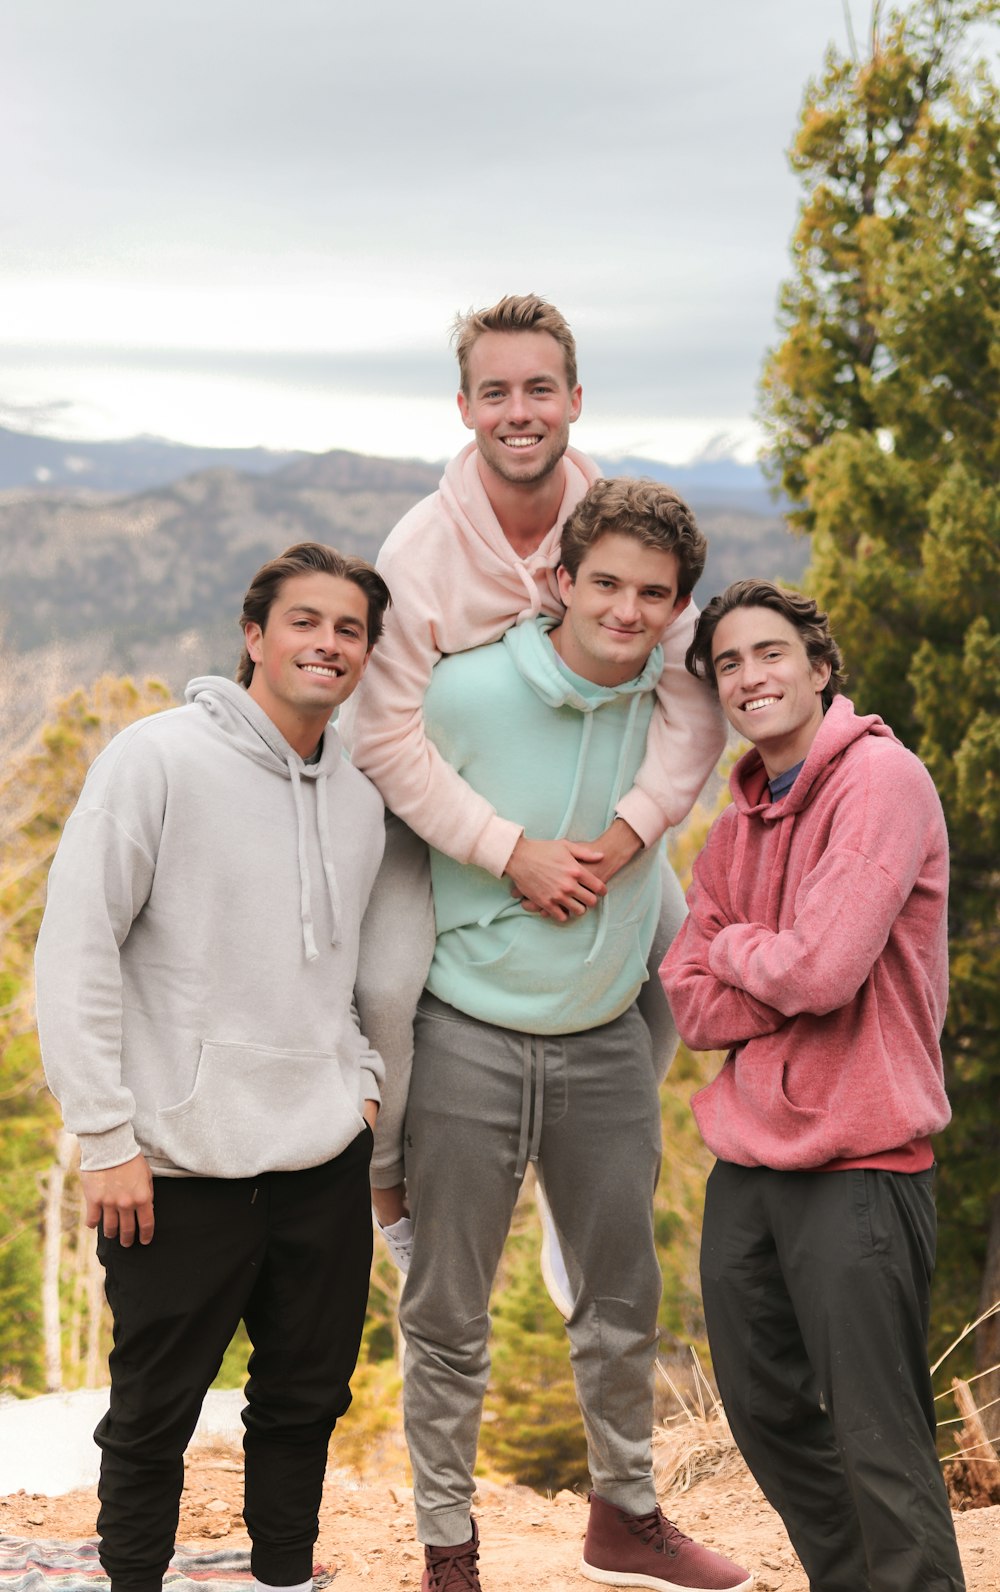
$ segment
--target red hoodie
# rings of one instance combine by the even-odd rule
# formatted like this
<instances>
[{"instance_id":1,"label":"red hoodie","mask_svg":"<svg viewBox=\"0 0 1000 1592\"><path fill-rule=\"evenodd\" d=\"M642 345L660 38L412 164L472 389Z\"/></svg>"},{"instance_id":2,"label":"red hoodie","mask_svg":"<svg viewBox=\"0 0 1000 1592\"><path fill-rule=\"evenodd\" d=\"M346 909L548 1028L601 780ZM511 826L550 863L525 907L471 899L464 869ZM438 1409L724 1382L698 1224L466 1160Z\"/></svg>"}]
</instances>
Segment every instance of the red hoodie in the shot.
<instances>
[{"instance_id":1,"label":"red hoodie","mask_svg":"<svg viewBox=\"0 0 1000 1592\"><path fill-rule=\"evenodd\" d=\"M664 961L660 975L684 1041L695 1048L730 1050L722 1070L691 1102L704 1140L718 1157L737 1164L787 1170L817 1169L842 1158L868 1161L942 1129L951 1117L943 1085L940 1042L947 1001L947 837L941 805L929 774L878 716L857 717L849 699L836 696L786 797L771 803L760 753L750 750L730 775L733 804L718 818L696 863L688 900L690 915Z\"/></svg>"}]
</instances>

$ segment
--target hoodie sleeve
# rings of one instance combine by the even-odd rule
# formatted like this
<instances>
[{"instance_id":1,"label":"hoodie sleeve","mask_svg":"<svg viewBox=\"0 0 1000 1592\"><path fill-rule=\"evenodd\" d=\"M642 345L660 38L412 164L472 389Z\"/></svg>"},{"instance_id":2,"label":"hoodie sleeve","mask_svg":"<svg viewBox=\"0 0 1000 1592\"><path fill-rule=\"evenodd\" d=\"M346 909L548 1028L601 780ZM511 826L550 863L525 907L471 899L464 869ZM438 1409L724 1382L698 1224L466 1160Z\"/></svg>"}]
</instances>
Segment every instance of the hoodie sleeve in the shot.
<instances>
[{"instance_id":1,"label":"hoodie sleeve","mask_svg":"<svg viewBox=\"0 0 1000 1592\"><path fill-rule=\"evenodd\" d=\"M378 562L393 594L392 618L370 657L363 682L342 719L354 764L376 784L388 808L431 845L463 863L474 863L500 878L523 827L498 815L489 800L477 793L451 768L426 736L422 705L434 666L443 654L438 639L440 614L434 591L435 581L417 559L412 541L403 560ZM490 638L469 633L468 647ZM445 581L445 573L437 570L436 581Z\"/></svg>"},{"instance_id":2,"label":"hoodie sleeve","mask_svg":"<svg viewBox=\"0 0 1000 1592\"><path fill-rule=\"evenodd\" d=\"M726 1050L759 1036L778 1031L786 1020L782 1012L720 978L709 966L713 945L729 924L726 910L712 886L712 870L720 847L711 838L696 861L693 881L688 896L689 913L660 967L660 977L682 1039L691 1048L702 1050Z\"/></svg>"},{"instance_id":3,"label":"hoodie sleeve","mask_svg":"<svg viewBox=\"0 0 1000 1592\"><path fill-rule=\"evenodd\" d=\"M947 844L940 804L928 774L913 755L901 748L891 753L894 763L877 777L866 767L861 779L845 785L830 838L817 863L796 888L794 922L776 931L758 923L731 923L713 938L708 956L712 973L720 980L791 1017L803 1013L824 1016L851 1003L884 951L898 917L924 874L927 895L934 876L946 877Z\"/></svg>"},{"instance_id":4,"label":"hoodie sleeve","mask_svg":"<svg viewBox=\"0 0 1000 1592\"><path fill-rule=\"evenodd\" d=\"M131 1126L136 1102L121 1080L122 984L119 950L152 887L155 864L148 842L128 832L121 819L101 805L76 811L68 821L49 875L47 903L36 947L36 994L39 1036L45 1077L61 1106L66 1127L80 1138L83 1170L98 1170L123 1163L140 1152Z\"/></svg>"},{"instance_id":5,"label":"hoodie sleeve","mask_svg":"<svg viewBox=\"0 0 1000 1592\"><path fill-rule=\"evenodd\" d=\"M656 843L668 828L679 824L689 813L722 752L726 738L725 720L715 692L703 681L690 674L685 665L686 650L692 641L699 610L692 601L667 629L663 640L664 668L657 689L658 710L649 727L646 756L638 772L634 787L618 802L617 811L647 847Z\"/></svg>"}]
</instances>

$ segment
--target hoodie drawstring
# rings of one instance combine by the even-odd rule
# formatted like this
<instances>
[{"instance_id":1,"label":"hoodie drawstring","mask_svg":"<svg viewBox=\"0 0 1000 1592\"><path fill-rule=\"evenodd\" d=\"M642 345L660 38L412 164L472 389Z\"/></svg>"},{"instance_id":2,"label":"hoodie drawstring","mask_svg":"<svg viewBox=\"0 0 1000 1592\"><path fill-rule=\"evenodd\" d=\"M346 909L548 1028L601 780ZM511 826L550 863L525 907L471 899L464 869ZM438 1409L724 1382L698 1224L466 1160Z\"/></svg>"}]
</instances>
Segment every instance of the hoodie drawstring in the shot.
<instances>
[{"instance_id":1,"label":"hoodie drawstring","mask_svg":"<svg viewBox=\"0 0 1000 1592\"><path fill-rule=\"evenodd\" d=\"M536 1163L538 1159L543 1121L544 1099L544 1037L537 1035L522 1035L522 1103L515 1180L522 1178L528 1162Z\"/></svg>"},{"instance_id":2,"label":"hoodie drawstring","mask_svg":"<svg viewBox=\"0 0 1000 1592\"><path fill-rule=\"evenodd\" d=\"M317 961L318 955L313 929L309 872L306 845L306 825L303 798L299 770L289 758L288 765L295 805L297 824L297 847L300 883L300 912L305 956L308 961Z\"/></svg>"},{"instance_id":3,"label":"hoodie drawstring","mask_svg":"<svg viewBox=\"0 0 1000 1592\"><path fill-rule=\"evenodd\" d=\"M330 835L328 805L328 777L324 774L318 774L316 782L317 820L322 861L327 887L332 920L331 945L339 944L341 907L339 887L333 865L332 850Z\"/></svg>"},{"instance_id":4,"label":"hoodie drawstring","mask_svg":"<svg viewBox=\"0 0 1000 1592\"><path fill-rule=\"evenodd\" d=\"M289 758L287 762L294 798L297 822L297 846L300 883L300 908L304 953L308 961L318 960L318 951L315 939L311 900L311 885L307 849L305 809L300 774L297 765ZM340 894L333 865L328 812L328 782L325 775L319 775L315 781L319 842L332 919L331 945L339 944Z\"/></svg>"},{"instance_id":5,"label":"hoodie drawstring","mask_svg":"<svg viewBox=\"0 0 1000 1592\"><path fill-rule=\"evenodd\" d=\"M617 803L621 796L636 719L641 699L637 692L630 699L628 715L621 741L620 752L611 795L605 817L606 826L612 821ZM601 897L598 907L598 927L593 943L585 960L585 966L592 966L596 961L607 938L609 916L606 910L607 897Z\"/></svg>"}]
</instances>

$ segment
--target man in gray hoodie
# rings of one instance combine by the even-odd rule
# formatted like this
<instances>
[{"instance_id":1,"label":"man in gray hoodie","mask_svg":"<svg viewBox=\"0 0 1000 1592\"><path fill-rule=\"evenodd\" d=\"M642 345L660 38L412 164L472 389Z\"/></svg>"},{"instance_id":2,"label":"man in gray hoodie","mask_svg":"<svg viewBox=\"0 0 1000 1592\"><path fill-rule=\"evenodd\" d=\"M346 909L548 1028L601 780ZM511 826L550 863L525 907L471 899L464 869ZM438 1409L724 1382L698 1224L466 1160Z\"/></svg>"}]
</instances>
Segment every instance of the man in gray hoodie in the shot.
<instances>
[{"instance_id":1,"label":"man in gray hoodie","mask_svg":"<svg viewBox=\"0 0 1000 1592\"><path fill-rule=\"evenodd\" d=\"M207 1390L241 1318L253 1345L247 1389L245 1514L257 1587L309 1588L329 1434L347 1407L365 1311L371 1255L368 1168L383 1065L360 1033L352 1002L360 924L383 849L382 801L372 785L346 761L330 717L358 684L382 625L389 590L370 564L306 542L262 567L249 585L241 619L246 644L236 683L219 677L192 680L183 707L142 720L117 736L94 763L54 860L37 952L37 1003L43 1063L68 1128L79 1136L88 1225L95 1226L115 1328L110 1409L94 1434L101 1449L100 1558L116 1592L158 1592L174 1547L185 1452Z\"/></svg>"}]
</instances>

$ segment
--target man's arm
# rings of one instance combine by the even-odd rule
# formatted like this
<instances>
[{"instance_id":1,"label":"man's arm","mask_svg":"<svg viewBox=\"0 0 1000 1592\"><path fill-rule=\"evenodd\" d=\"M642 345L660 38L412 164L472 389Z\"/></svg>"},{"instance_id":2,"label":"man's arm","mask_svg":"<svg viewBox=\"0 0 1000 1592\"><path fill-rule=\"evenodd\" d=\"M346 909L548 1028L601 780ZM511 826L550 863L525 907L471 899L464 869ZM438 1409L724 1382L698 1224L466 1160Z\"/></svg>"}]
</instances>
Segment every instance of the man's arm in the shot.
<instances>
[{"instance_id":1,"label":"man's arm","mask_svg":"<svg viewBox=\"0 0 1000 1592\"><path fill-rule=\"evenodd\" d=\"M660 967L660 977L683 1041L692 1048L704 1050L727 1050L748 1040L777 1031L786 1020L782 1013L717 976L710 967L711 948L727 922L725 910L708 885L709 874L704 851L696 862L694 881L688 895L689 914Z\"/></svg>"},{"instance_id":2,"label":"man's arm","mask_svg":"<svg viewBox=\"0 0 1000 1592\"><path fill-rule=\"evenodd\" d=\"M36 998L42 1059L47 1081L59 1102L67 1129L80 1137L82 1173L121 1174L92 1185L87 1200L116 1207L119 1191L127 1208L139 1210L146 1202L138 1145L132 1127L135 1101L121 1076L122 984L119 950L151 889L155 865L149 847L131 836L117 818L102 806L78 808L68 821L49 875L47 904L36 947Z\"/></svg>"},{"instance_id":3,"label":"man's arm","mask_svg":"<svg viewBox=\"0 0 1000 1592\"><path fill-rule=\"evenodd\" d=\"M822 1016L845 1006L854 998L882 952L905 899L898 883L880 864L854 851L837 847L829 850L802 885L794 926L776 932L760 924L731 924L720 932L710 946L709 961L712 974L734 988L775 1007L788 1018L804 1012Z\"/></svg>"},{"instance_id":4,"label":"man's arm","mask_svg":"<svg viewBox=\"0 0 1000 1592\"><path fill-rule=\"evenodd\" d=\"M649 726L646 754L632 789L618 801L617 812L644 846L653 846L666 830L686 818L721 755L726 739L725 723L716 693L704 682L688 673L684 660L698 617L698 609L692 601L669 625L663 637L664 668L657 686L657 709Z\"/></svg>"},{"instance_id":5,"label":"man's arm","mask_svg":"<svg viewBox=\"0 0 1000 1592\"><path fill-rule=\"evenodd\" d=\"M602 879L592 866L598 847L570 840L535 840L524 836L522 826L500 816L487 799L472 789L426 737L422 706L433 668L442 656L430 589L410 543L405 561L379 563L393 593L393 608L384 634L371 655L363 683L342 712L341 723L354 763L377 785L388 807L429 844L460 862L476 864L497 877L509 876L517 892L558 921L587 909L605 891ZM495 624L484 613L470 615L466 649L497 639L521 611L500 612L500 599L495 599Z\"/></svg>"}]
</instances>

